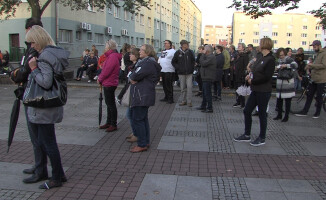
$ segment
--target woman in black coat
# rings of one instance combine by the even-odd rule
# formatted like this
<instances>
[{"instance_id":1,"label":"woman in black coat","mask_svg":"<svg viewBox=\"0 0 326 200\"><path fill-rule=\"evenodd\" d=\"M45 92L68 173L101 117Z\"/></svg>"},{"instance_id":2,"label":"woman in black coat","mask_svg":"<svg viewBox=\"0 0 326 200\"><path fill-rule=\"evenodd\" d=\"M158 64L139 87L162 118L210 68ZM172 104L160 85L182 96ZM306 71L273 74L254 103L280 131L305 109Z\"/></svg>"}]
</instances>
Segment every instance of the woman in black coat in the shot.
<instances>
[{"instance_id":1,"label":"woman in black coat","mask_svg":"<svg viewBox=\"0 0 326 200\"><path fill-rule=\"evenodd\" d=\"M238 46L238 56L234 63L235 63L235 90L236 90L241 86L245 84L246 68L249 62L249 57L247 53L245 52L245 48L246 48L244 43L239 43ZM244 108L245 106L245 97L237 94L236 92L236 102L233 106L233 107L237 107Z\"/></svg>"}]
</instances>

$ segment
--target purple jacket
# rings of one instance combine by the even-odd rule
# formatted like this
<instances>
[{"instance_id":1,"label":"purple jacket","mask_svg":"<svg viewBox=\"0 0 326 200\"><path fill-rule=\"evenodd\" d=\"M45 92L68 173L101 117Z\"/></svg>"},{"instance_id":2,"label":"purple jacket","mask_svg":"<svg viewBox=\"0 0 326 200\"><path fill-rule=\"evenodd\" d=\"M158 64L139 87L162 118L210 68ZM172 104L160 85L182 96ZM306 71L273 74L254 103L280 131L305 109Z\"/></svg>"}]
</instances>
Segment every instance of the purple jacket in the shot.
<instances>
[{"instance_id":1,"label":"purple jacket","mask_svg":"<svg viewBox=\"0 0 326 200\"><path fill-rule=\"evenodd\" d=\"M118 53L114 50L110 50L106 52L105 53L106 59L103 65L102 70L98 78L99 82L105 87L116 86L118 86L119 81L120 61L122 57L121 54Z\"/></svg>"}]
</instances>

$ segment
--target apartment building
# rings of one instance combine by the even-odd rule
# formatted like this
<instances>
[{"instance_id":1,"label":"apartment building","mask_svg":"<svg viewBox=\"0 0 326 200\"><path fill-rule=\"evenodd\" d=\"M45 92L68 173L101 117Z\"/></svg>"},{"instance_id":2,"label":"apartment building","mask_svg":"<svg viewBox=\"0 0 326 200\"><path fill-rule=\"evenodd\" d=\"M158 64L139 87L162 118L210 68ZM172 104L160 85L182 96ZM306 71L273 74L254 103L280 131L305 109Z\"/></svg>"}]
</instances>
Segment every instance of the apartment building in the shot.
<instances>
[{"instance_id":1,"label":"apartment building","mask_svg":"<svg viewBox=\"0 0 326 200\"><path fill-rule=\"evenodd\" d=\"M257 19L252 19L248 16L243 13L239 12L235 12L233 16L232 29L232 43L236 44L239 43L252 44L255 46L259 46L259 40L264 37L269 37L273 40L275 49L282 47L290 47L294 49L301 47L305 50L310 50L313 48L309 46L314 40L321 40L323 46L325 46L325 33L322 29L322 25L319 25L320 19L316 18L310 14L297 14L289 13L268 15Z\"/></svg>"},{"instance_id":2,"label":"apartment building","mask_svg":"<svg viewBox=\"0 0 326 200\"><path fill-rule=\"evenodd\" d=\"M180 40L185 39L190 41L190 47L196 50L201 43L201 35L202 17L201 12L193 2L192 0L151 0L151 9L142 8L138 14L132 14L123 9L123 1L120 0L119 6L112 5L102 10L89 6L87 10L77 11L64 6L56 1L52 1L45 11L42 16L42 21L45 29L51 34L57 45L71 52L70 57L79 57L85 48L90 48L94 44L101 54L104 49L106 40L115 39L119 45L119 50L125 42L139 47L144 43L153 45L156 51L160 51L163 47L162 43L166 39L170 39L178 49ZM14 48L21 48L25 47L25 30L24 28L25 20L31 16L27 1L23 0L23 3L18 7L15 18L4 21L0 24L0 37L5 39L0 40L0 50L10 50Z\"/></svg>"},{"instance_id":3,"label":"apartment building","mask_svg":"<svg viewBox=\"0 0 326 200\"><path fill-rule=\"evenodd\" d=\"M204 43L206 44L210 44L214 46L217 45L221 45L227 47L230 43L231 42L232 28L231 26L226 26L210 25L206 25L204 28Z\"/></svg>"}]
</instances>

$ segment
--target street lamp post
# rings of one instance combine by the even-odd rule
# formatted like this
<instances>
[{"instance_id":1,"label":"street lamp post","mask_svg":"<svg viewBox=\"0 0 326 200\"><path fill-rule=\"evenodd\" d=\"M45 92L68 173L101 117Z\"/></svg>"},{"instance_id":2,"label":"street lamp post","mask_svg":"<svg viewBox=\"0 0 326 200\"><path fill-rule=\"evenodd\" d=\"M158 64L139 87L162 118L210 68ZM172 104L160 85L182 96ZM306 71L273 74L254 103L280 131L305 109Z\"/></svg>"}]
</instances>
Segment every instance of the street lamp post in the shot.
<instances>
[{"instance_id":1,"label":"street lamp post","mask_svg":"<svg viewBox=\"0 0 326 200\"><path fill-rule=\"evenodd\" d=\"M161 0L160 1L160 17L159 32L159 51L161 51L161 36L162 28L162 24L161 17L162 19L161 15L162 9L161 10L162 7Z\"/></svg>"}]
</instances>

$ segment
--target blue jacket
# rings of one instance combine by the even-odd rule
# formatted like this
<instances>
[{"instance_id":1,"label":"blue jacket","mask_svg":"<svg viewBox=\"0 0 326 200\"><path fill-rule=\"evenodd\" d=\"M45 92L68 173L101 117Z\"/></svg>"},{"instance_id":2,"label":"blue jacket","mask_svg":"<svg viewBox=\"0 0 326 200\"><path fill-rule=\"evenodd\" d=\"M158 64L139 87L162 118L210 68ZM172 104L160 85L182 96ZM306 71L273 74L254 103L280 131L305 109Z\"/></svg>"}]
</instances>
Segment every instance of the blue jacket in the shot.
<instances>
[{"instance_id":1,"label":"blue jacket","mask_svg":"<svg viewBox=\"0 0 326 200\"><path fill-rule=\"evenodd\" d=\"M147 107L155 105L155 98L156 94L155 91L155 87L157 83L159 80L161 68L159 64L157 63L153 57L147 57L137 62L137 63L134 69L129 78L132 80L138 82L135 84L131 84L130 86L130 90L131 102L130 107L143 106L147 106Z\"/></svg>"}]
</instances>

